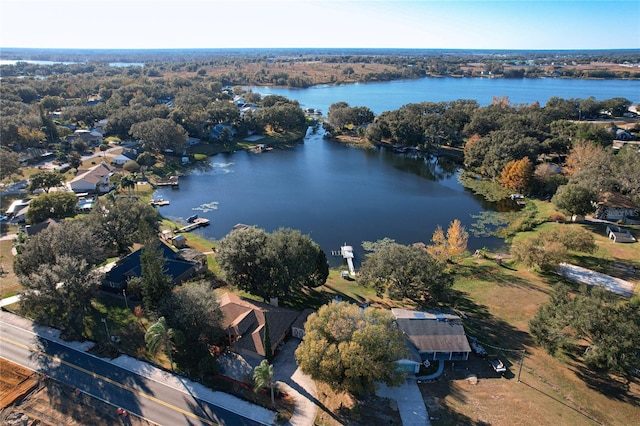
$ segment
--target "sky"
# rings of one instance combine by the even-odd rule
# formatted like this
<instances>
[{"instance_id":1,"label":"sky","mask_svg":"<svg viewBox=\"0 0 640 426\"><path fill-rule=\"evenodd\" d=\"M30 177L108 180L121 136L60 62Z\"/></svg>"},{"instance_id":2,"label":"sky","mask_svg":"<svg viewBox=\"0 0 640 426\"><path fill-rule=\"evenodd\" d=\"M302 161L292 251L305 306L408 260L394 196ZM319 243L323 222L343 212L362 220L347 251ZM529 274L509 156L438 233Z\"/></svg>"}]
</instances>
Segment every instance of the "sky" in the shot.
<instances>
[{"instance_id":1,"label":"sky","mask_svg":"<svg viewBox=\"0 0 640 426\"><path fill-rule=\"evenodd\" d=\"M117 49L122 48L291 48L309 47L330 48L422 48L447 49L640 49L640 0L581 1L555 0L520 1L448 0L353 0L331 1L306 0L86 0L0 0L0 47Z\"/></svg>"}]
</instances>

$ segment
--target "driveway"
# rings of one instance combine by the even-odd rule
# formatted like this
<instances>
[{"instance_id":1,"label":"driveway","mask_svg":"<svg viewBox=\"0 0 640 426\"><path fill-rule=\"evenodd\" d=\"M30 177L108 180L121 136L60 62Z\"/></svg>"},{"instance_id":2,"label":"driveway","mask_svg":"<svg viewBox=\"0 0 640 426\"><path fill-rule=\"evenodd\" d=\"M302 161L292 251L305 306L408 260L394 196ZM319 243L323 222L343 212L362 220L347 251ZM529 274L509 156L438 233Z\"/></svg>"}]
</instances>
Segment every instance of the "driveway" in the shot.
<instances>
[{"instance_id":1,"label":"driveway","mask_svg":"<svg viewBox=\"0 0 640 426\"><path fill-rule=\"evenodd\" d=\"M405 382L400 386L390 388L382 383L379 384L380 388L376 390L376 396L393 399L397 401L398 408L401 418L403 426L430 426L429 418L422 395L416 383L416 379L412 377L408 377Z\"/></svg>"},{"instance_id":2,"label":"driveway","mask_svg":"<svg viewBox=\"0 0 640 426\"><path fill-rule=\"evenodd\" d=\"M295 360L294 352L301 341L295 338L291 338L285 345L275 358L273 363L275 380L278 382L278 388L294 397L295 405L295 410L288 424L294 426L313 426L316 416L317 408L320 404L317 398L317 393L315 384L313 380L299 369Z\"/></svg>"}]
</instances>

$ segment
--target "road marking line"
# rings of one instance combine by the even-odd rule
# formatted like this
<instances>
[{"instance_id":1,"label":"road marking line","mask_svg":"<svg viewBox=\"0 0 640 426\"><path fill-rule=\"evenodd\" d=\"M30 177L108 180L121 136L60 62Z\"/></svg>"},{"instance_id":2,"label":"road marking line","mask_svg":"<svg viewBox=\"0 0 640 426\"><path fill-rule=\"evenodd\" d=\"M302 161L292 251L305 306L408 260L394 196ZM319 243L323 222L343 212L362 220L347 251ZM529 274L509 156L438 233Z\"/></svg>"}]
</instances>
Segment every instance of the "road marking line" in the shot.
<instances>
[{"instance_id":1,"label":"road marking line","mask_svg":"<svg viewBox=\"0 0 640 426\"><path fill-rule=\"evenodd\" d=\"M160 404L168 408L203 422L212 426L220 426L219 424L208 419L199 416L191 412L175 406L143 392L139 390L117 382L109 378L78 366L56 356L48 354L39 350L0 335L0 339L33 353L51 358L53 360L86 374L91 376L96 379L99 379L128 391L149 400Z\"/></svg>"}]
</instances>

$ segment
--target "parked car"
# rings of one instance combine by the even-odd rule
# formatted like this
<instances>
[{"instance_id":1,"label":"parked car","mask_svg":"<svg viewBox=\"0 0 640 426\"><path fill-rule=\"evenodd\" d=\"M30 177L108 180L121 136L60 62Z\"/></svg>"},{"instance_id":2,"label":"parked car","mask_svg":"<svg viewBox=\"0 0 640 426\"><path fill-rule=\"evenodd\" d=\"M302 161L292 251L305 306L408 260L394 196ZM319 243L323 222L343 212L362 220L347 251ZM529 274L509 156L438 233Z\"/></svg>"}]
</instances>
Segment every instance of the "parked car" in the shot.
<instances>
[{"instance_id":1,"label":"parked car","mask_svg":"<svg viewBox=\"0 0 640 426\"><path fill-rule=\"evenodd\" d=\"M493 368L497 373L502 374L506 372L506 368L501 360L495 357L492 357L488 358L488 361Z\"/></svg>"}]
</instances>

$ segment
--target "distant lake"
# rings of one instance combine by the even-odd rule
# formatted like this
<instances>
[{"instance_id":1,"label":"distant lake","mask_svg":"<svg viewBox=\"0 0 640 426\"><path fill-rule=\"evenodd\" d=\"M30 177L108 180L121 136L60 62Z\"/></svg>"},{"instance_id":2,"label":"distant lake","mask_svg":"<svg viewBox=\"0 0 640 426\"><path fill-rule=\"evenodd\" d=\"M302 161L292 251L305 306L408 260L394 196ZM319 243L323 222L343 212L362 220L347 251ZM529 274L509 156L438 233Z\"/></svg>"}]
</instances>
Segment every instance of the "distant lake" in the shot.
<instances>
[{"instance_id":1,"label":"distant lake","mask_svg":"<svg viewBox=\"0 0 640 426\"><path fill-rule=\"evenodd\" d=\"M212 239L221 239L238 223L258 226L270 232L282 227L297 229L313 238L329 256L345 242L353 246L359 259L363 257L362 241L373 241L386 237L392 238L401 243L429 242L437 225L445 228L457 217L468 229L474 221L472 216L497 207L464 189L458 181L458 169L453 165L433 159L414 158L379 149L365 150L323 139L321 130L316 134L309 132L303 144L287 149L279 149L259 154L244 151L213 156L205 167L181 177L179 190L159 189L155 195L170 201L170 205L159 209L162 215L179 222L194 214L210 219L212 225L194 232ZM640 101L640 81L543 79L531 80L463 79L444 78L292 89L255 87L254 91L261 94L275 94L298 100L303 107L318 108L325 114L332 103L344 100L353 106L367 106L377 113L398 108L407 103L464 99L475 99L482 105L490 104L493 96L508 96L512 103L546 102L550 97L608 99L614 97L624 97L635 102ZM498 248L504 243L498 238L478 238L471 236L469 243L470 251L481 247ZM330 258L333 265L340 264L340 259Z\"/></svg>"},{"instance_id":2,"label":"distant lake","mask_svg":"<svg viewBox=\"0 0 640 426\"><path fill-rule=\"evenodd\" d=\"M634 104L640 103L640 80L597 80L549 78L527 79L454 78L422 78L424 79L337 85L323 85L302 89L271 87L250 87L253 91L262 95L279 95L292 99L298 100L303 108L317 108L326 114L330 105L343 100L352 106L366 106L376 114L397 109L409 103L452 101L460 99L474 99L482 106L490 105L494 97L508 96L512 104L530 104L538 101L542 107L553 96L565 99L593 97L600 101L617 97L626 98Z\"/></svg>"}]
</instances>

